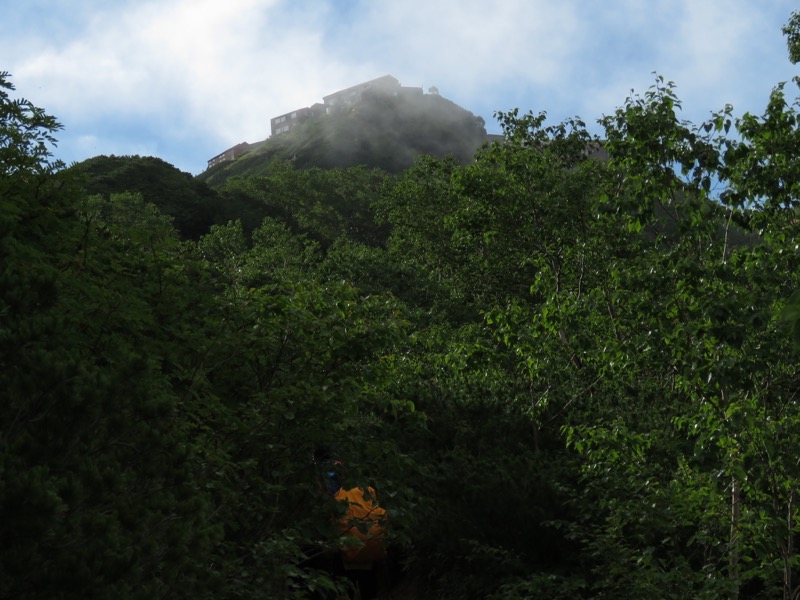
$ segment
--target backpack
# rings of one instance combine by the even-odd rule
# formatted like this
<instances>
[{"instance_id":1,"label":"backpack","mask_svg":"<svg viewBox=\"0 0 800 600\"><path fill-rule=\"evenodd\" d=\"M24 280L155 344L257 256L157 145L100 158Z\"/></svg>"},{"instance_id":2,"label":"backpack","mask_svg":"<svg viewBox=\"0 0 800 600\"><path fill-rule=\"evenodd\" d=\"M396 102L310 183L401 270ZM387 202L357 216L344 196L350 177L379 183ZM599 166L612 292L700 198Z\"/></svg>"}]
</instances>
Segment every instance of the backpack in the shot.
<instances>
[{"instance_id":1,"label":"backpack","mask_svg":"<svg viewBox=\"0 0 800 600\"><path fill-rule=\"evenodd\" d=\"M386 550L384 544L385 524L387 516L386 510L380 507L376 499L376 492L371 486L366 489L356 487L348 490L341 488L335 494L336 501L347 502L344 513L339 521L340 530L346 535L357 539L358 541L342 549L343 559L348 562L372 562L386 558Z\"/></svg>"}]
</instances>

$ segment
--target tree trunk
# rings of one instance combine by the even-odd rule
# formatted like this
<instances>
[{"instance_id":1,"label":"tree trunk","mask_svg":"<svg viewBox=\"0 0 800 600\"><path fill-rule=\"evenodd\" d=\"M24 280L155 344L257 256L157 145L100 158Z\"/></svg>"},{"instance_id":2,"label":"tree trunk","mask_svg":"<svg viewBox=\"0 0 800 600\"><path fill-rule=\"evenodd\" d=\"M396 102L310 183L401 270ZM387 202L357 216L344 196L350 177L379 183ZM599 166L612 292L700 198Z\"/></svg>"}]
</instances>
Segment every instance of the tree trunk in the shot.
<instances>
[{"instance_id":1,"label":"tree trunk","mask_svg":"<svg viewBox=\"0 0 800 600\"><path fill-rule=\"evenodd\" d=\"M792 489L789 494L787 514L787 527L786 542L783 554L783 596L784 600L793 600L794 595L793 584L793 578L791 560L794 551L793 546L794 514L793 516L795 495L795 489Z\"/></svg>"},{"instance_id":2,"label":"tree trunk","mask_svg":"<svg viewBox=\"0 0 800 600\"><path fill-rule=\"evenodd\" d=\"M735 600L739 598L740 578L739 564L740 556L740 526L741 494L739 484L734 473L731 477L731 523L729 545L729 577L732 583L731 600Z\"/></svg>"}]
</instances>

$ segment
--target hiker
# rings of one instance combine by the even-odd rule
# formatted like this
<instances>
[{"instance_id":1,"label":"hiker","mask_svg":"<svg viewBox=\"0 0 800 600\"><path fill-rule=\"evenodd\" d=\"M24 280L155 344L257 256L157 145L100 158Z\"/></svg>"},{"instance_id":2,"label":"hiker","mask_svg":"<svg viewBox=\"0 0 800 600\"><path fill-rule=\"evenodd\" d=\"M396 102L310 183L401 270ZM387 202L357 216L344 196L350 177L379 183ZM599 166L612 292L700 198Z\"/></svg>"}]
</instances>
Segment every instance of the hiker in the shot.
<instances>
[{"instance_id":1,"label":"hiker","mask_svg":"<svg viewBox=\"0 0 800 600\"><path fill-rule=\"evenodd\" d=\"M340 567L356 589L356 597L365 600L376 597L378 585L378 571L382 568L386 553L384 538L387 513L378 503L376 490L373 486L348 488L343 485L343 463L335 458L329 453L322 453L319 458L324 470L323 480L325 493L340 503L341 514L338 520L339 530L350 540L339 552ZM315 463L319 456L315 455Z\"/></svg>"}]
</instances>

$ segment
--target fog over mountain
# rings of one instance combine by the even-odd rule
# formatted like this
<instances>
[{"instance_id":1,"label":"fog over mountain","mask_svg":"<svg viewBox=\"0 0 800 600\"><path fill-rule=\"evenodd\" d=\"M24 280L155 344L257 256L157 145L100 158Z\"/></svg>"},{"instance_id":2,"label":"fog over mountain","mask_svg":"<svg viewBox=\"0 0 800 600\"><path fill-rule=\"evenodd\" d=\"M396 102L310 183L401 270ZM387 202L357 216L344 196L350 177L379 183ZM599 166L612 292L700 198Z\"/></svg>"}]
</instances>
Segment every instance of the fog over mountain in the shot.
<instances>
[{"instance_id":1,"label":"fog over mountain","mask_svg":"<svg viewBox=\"0 0 800 600\"><path fill-rule=\"evenodd\" d=\"M398 173L410 167L419 155L450 156L460 164L465 164L471 160L476 149L491 137L487 135L484 120L440 95L434 88L425 94L421 88L402 88L398 86L388 89L369 89L357 101L321 110L290 130L249 146L250 152L234 160L215 165L199 175L200 179L216 185L233 175L266 173L274 160L289 160L298 168L315 166L325 168L363 166Z\"/></svg>"}]
</instances>

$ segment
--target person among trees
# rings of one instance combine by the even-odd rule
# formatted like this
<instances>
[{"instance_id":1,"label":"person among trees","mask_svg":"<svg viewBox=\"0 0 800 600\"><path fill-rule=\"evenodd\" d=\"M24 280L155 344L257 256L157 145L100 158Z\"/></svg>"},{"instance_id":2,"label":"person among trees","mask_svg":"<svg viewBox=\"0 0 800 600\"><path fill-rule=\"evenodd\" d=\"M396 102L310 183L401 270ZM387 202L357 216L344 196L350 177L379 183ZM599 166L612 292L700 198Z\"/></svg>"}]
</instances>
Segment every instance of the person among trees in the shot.
<instances>
[{"instance_id":1,"label":"person among trees","mask_svg":"<svg viewBox=\"0 0 800 600\"><path fill-rule=\"evenodd\" d=\"M337 523L339 530L347 540L338 553L336 566L342 568L344 573L354 586L357 598L364 600L377 597L378 585L378 572L387 555L385 545L386 510L379 505L375 488L371 486L345 487L344 463L334 457L335 453L329 449L316 452L315 461L323 464L324 493L335 499L339 504L340 513Z\"/></svg>"}]
</instances>

